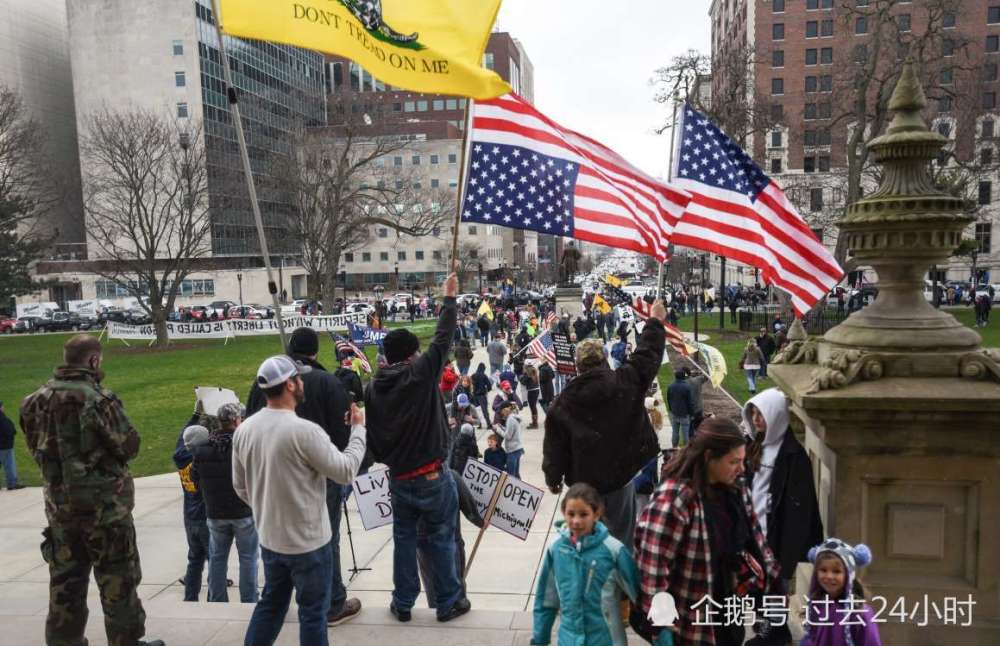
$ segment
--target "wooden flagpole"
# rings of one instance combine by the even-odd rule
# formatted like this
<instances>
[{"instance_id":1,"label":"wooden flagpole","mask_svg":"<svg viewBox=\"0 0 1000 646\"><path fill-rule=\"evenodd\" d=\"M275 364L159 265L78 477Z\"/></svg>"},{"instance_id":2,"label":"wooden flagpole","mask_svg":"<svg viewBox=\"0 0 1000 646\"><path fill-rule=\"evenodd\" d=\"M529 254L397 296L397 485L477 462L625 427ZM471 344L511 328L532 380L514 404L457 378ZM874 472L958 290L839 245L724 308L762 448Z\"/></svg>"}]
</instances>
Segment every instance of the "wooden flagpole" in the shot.
<instances>
[{"instance_id":1,"label":"wooden flagpole","mask_svg":"<svg viewBox=\"0 0 1000 646\"><path fill-rule=\"evenodd\" d=\"M473 547L466 565L464 573L463 580L467 577L481 541L486 531L489 526L503 488L507 481L508 477L507 473L503 472L500 477L484 517L484 521Z\"/></svg>"},{"instance_id":2,"label":"wooden flagpole","mask_svg":"<svg viewBox=\"0 0 1000 646\"><path fill-rule=\"evenodd\" d=\"M468 161L470 156L467 151L471 142L470 133L472 126L472 117L474 100L469 98L466 103L465 125L462 142L459 184L453 234L451 256L450 271L457 271L456 266L458 251L458 241L461 218L465 196L465 191Z\"/></svg>"},{"instance_id":3,"label":"wooden flagpole","mask_svg":"<svg viewBox=\"0 0 1000 646\"><path fill-rule=\"evenodd\" d=\"M237 137L260 245L260 250L263 256L268 279L268 289L272 299L283 353L287 350L286 338L277 285L275 281L261 215L252 169L248 153L236 88L233 83L218 4L218 0L212 0L216 31L219 42L219 48L224 77L227 88L227 97L231 112L232 120L236 128Z\"/></svg>"}]
</instances>

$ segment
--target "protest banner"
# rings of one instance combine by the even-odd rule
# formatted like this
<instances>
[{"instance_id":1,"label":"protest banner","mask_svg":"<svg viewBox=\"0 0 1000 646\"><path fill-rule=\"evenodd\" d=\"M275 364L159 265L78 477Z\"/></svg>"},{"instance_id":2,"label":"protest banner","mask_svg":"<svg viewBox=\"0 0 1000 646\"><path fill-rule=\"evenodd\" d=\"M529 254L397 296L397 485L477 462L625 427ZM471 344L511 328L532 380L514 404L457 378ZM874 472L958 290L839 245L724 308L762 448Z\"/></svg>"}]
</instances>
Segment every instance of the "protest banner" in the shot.
<instances>
[{"instance_id":1,"label":"protest banner","mask_svg":"<svg viewBox=\"0 0 1000 646\"><path fill-rule=\"evenodd\" d=\"M380 329L362 325L357 325L353 323L348 323L348 329L351 342L360 347L372 345L379 346L384 338L388 334L388 330Z\"/></svg>"},{"instance_id":2,"label":"protest banner","mask_svg":"<svg viewBox=\"0 0 1000 646\"><path fill-rule=\"evenodd\" d=\"M360 516L365 530L371 530L393 523L393 516L389 485L389 469L380 469L356 476L353 486Z\"/></svg>"},{"instance_id":3,"label":"protest banner","mask_svg":"<svg viewBox=\"0 0 1000 646\"><path fill-rule=\"evenodd\" d=\"M574 376L576 375L575 353L575 348L568 335L553 331L552 336L554 349L556 357L556 367L559 374Z\"/></svg>"},{"instance_id":4,"label":"protest banner","mask_svg":"<svg viewBox=\"0 0 1000 646\"><path fill-rule=\"evenodd\" d=\"M243 336L274 335L280 333L276 319L230 319L216 321L166 322L168 339L218 339ZM362 312L327 316L291 316L284 319L285 327L291 329L302 327L312 328L318 331L327 331L346 328L348 324L366 320ZM131 325L109 321L108 328L108 339L151 340L156 338L156 330L152 324L142 325Z\"/></svg>"},{"instance_id":5,"label":"protest banner","mask_svg":"<svg viewBox=\"0 0 1000 646\"><path fill-rule=\"evenodd\" d=\"M543 496L544 492L540 489L476 460L469 459L466 464L462 477L485 520L494 496L499 493L489 524L522 540L526 540Z\"/></svg>"}]
</instances>

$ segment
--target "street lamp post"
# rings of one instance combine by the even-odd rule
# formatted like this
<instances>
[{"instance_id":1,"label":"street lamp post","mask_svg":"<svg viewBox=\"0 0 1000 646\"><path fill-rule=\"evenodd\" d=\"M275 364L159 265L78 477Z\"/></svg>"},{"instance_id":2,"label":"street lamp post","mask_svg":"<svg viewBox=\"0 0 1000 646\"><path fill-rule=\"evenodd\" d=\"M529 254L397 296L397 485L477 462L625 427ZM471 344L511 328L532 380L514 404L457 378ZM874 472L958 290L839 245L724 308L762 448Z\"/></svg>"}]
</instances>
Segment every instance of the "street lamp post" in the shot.
<instances>
[{"instance_id":1,"label":"street lamp post","mask_svg":"<svg viewBox=\"0 0 1000 646\"><path fill-rule=\"evenodd\" d=\"M481 262L478 262L477 265L478 273L479 291L479 295L482 296L483 294L482 276L483 266Z\"/></svg>"},{"instance_id":2,"label":"street lamp post","mask_svg":"<svg viewBox=\"0 0 1000 646\"><path fill-rule=\"evenodd\" d=\"M243 276L242 271L237 272L237 277L239 289L239 298L240 306L242 307L244 303L243 302L242 282Z\"/></svg>"},{"instance_id":3,"label":"street lamp post","mask_svg":"<svg viewBox=\"0 0 1000 646\"><path fill-rule=\"evenodd\" d=\"M346 313L346 308L348 299L347 292L347 285L346 268L341 270L341 275L343 287L343 306L342 313Z\"/></svg>"},{"instance_id":4,"label":"street lamp post","mask_svg":"<svg viewBox=\"0 0 1000 646\"><path fill-rule=\"evenodd\" d=\"M384 309L384 305L382 300L382 296L384 292L384 287L381 285L376 285L373 290L376 298L375 309L378 316L379 326L380 330L383 326L383 319L385 314Z\"/></svg>"}]
</instances>

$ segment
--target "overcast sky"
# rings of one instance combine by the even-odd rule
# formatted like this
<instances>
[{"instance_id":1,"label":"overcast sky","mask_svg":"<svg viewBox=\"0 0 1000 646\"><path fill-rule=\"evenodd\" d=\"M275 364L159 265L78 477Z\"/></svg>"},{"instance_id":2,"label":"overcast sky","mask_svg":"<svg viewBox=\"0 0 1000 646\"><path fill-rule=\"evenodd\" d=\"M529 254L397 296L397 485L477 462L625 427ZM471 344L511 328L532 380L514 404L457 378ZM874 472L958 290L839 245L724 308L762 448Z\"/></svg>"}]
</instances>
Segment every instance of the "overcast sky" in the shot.
<instances>
[{"instance_id":1,"label":"overcast sky","mask_svg":"<svg viewBox=\"0 0 1000 646\"><path fill-rule=\"evenodd\" d=\"M656 68L667 64L672 57L691 48L707 51L710 47L709 0L504 0L497 25L521 41L534 66L535 105L539 110L563 125L602 142L648 173L666 178L669 135L657 135L652 131L665 120L665 110L653 101L654 91L649 82Z\"/></svg>"}]
</instances>

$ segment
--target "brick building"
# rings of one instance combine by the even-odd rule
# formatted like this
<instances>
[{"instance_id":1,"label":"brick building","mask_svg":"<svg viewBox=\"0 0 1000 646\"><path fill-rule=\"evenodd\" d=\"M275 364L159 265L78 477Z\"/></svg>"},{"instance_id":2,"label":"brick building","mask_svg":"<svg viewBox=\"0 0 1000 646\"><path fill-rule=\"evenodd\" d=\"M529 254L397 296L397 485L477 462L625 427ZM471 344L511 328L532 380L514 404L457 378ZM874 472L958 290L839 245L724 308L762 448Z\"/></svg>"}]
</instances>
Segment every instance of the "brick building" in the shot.
<instances>
[{"instance_id":1,"label":"brick building","mask_svg":"<svg viewBox=\"0 0 1000 646\"><path fill-rule=\"evenodd\" d=\"M750 146L756 159L782 186L829 246L836 241L835 221L846 203L849 140L859 122L854 115L858 75L870 70L869 98L881 90L890 91L901 61L910 54L919 62L929 102L926 118L930 126L951 141L934 170L967 179L966 197L978 204L977 220L965 235L980 242L976 257L953 260L940 270L940 279L970 280L973 261L981 282L1000 283L1000 244L992 245L992 233L1000 224L998 157L995 138L1000 111L997 104L1000 57L1000 0L713 0L710 10L713 61L743 47L751 52L751 98L768 111L775 127L752 138ZM868 129L862 142L884 129L883 115L869 111ZM861 186L870 190L878 181L864 171ZM716 88L731 80L717 70L712 79Z\"/></svg>"}]
</instances>

